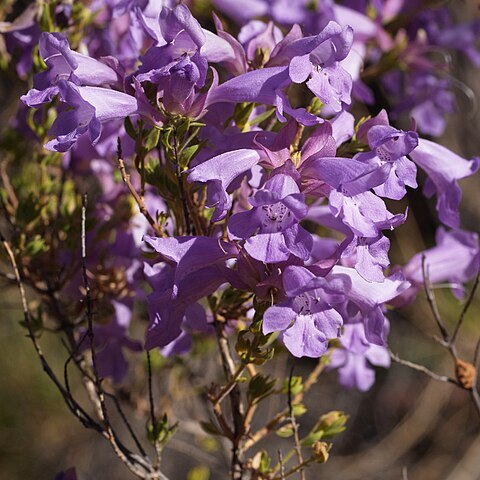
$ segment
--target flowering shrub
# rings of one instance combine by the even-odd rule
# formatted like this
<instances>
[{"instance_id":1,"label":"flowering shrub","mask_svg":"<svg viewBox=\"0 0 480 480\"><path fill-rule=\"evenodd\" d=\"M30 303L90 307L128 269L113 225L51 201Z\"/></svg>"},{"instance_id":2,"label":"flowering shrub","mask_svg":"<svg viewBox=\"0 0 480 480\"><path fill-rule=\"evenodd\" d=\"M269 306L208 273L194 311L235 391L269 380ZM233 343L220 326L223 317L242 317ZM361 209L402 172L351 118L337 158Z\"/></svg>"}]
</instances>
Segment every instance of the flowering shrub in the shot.
<instances>
[{"instance_id":1,"label":"flowering shrub","mask_svg":"<svg viewBox=\"0 0 480 480\"><path fill-rule=\"evenodd\" d=\"M213 0L213 18L204 2L105 1L73 2L59 1L33 4L14 20L2 22L6 67L31 84L2 140L6 153L2 174L3 246L23 299L25 328L45 369L75 417L107 438L117 455L137 478L165 479L159 456L177 427L159 413L151 378L162 377L162 364L177 357L211 355L215 344L226 379L217 376L205 395L212 420L202 424L205 431L229 441L231 479L284 479L328 459L331 443L325 442L345 429L346 414L328 412L301 438L297 418L306 412L302 400L324 369L337 369L340 386L366 391L375 383L375 366L389 368L391 358L403 362L388 349L388 336L396 327L387 320L388 310L410 303L424 288L433 306L432 284L449 282L456 296L462 299L466 282L478 276L480 253L477 234L461 229L459 207L462 193L457 181L476 173L480 158L464 159L433 140L444 131L446 114L455 112L454 79L431 54L454 49L478 66L477 23L455 24L447 7L432 10L415 2L349 1L306 2ZM390 265L389 247L408 216L406 196L421 185L425 197L435 196L439 226L436 245L413 256L405 265ZM143 380L149 392L147 435L157 454L151 458L130 428L138 452L129 451L115 429L108 411L117 405L120 388L139 388L131 379L131 369L147 355ZM450 381L471 392L478 409L474 365L459 359L454 343L465 311L451 334L434 308L444 344L456 360L457 376ZM68 347L63 380L51 369L38 343L41 332L52 327ZM272 378L268 365L279 355L320 359L307 381L292 373L286 378ZM272 431L292 439L292 449L277 461L257 444ZM94 407L92 412L72 396L67 375L77 366ZM259 404L274 394L284 395L286 408L271 418L253 421ZM26 284L40 300L37 312L27 301ZM404 130L398 128L403 116L415 120ZM70 469L56 478L76 478Z\"/></svg>"}]
</instances>

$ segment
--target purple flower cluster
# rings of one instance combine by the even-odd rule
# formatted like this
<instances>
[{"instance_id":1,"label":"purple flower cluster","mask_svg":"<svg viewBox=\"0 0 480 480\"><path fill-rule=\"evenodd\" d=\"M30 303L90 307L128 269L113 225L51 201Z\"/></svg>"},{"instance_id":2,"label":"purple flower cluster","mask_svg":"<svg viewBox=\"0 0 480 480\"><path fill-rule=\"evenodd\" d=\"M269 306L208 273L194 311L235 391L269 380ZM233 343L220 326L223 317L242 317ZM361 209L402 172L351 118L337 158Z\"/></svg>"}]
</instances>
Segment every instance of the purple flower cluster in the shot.
<instances>
[{"instance_id":1,"label":"purple flower cluster","mask_svg":"<svg viewBox=\"0 0 480 480\"><path fill-rule=\"evenodd\" d=\"M137 277L143 275L153 290L147 298L150 322L146 332L145 349L160 348L164 355L188 352L194 335L209 333L214 312L207 300L231 290L248 293L242 300L243 311L263 306L262 333L279 337L289 352L296 357L320 357L328 351L331 340L338 339L341 346L332 352L331 366L339 369L341 385L367 390L375 380L371 365L389 366L386 344L389 325L385 313L388 305L414 295L422 281L419 253L405 267L389 271L389 233L403 223L408 212L392 213L384 200L398 201L417 186L417 167L426 173L425 196L436 195L438 218L450 230L440 229L436 246L425 252L432 282L453 282L458 290L478 270L479 245L476 235L460 230L458 180L476 172L479 159L466 160L437 144L391 125L386 111L357 123L349 110L353 99L368 101L372 94L360 78L361 63L374 57L365 44L375 41L378 49L391 47L383 26L395 12L387 11L391 2L372 2L378 10L375 22L364 15L364 2L321 2L314 11L306 1L287 2L281 0L215 1L215 6L243 25L237 38L227 32L215 17L216 34L203 28L184 4L173 7L132 0L128 2L93 2L91 9L99 9L98 21L110 25L99 33L95 30L81 53L71 49L67 36L61 33L41 33L39 51L47 69L35 76L33 87L21 100L30 107L40 107L56 100L57 116L45 148L65 153L65 168L81 169L99 180L103 193L97 207L104 223L114 216L123 187L111 179L116 138L121 136L125 155L134 148L126 137L123 120L163 131L178 119L201 120L201 151L179 174L180 186L203 200L201 212L185 202L192 224L181 232L168 200L147 189L146 202L151 210L169 212L169 227L164 237L155 236L138 217L101 244L108 255L100 259L105 268L122 269L129 292L138 292ZM122 348L139 349L126 335L133 305L132 295L120 299L116 291L109 299L114 309L112 324L96 326L95 346L100 350L101 373L120 381L126 371ZM424 128L430 116L443 117L438 108L449 103L429 96L429 105L410 103L422 131L436 134ZM159 255L142 266L139 239L143 235L143 250ZM430 31L437 45L445 44L445 31ZM304 91L310 101L301 105L292 92ZM470 40L457 46L475 56ZM254 19L259 16L272 18L269 23ZM161 153L154 153L153 161L161 161Z\"/></svg>"}]
</instances>

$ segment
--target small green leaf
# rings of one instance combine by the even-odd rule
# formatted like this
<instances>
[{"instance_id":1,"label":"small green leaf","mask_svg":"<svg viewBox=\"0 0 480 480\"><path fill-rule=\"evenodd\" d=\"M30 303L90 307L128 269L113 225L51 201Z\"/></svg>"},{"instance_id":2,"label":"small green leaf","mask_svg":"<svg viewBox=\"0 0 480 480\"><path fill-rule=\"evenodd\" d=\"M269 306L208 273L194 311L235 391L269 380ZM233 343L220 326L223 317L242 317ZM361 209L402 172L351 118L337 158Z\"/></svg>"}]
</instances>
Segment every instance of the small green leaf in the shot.
<instances>
[{"instance_id":1,"label":"small green leaf","mask_svg":"<svg viewBox=\"0 0 480 480\"><path fill-rule=\"evenodd\" d=\"M148 134L146 137L145 142L145 147L147 151L148 152L155 149L157 146L159 142L160 136L160 129L158 128L153 128Z\"/></svg>"},{"instance_id":2,"label":"small green leaf","mask_svg":"<svg viewBox=\"0 0 480 480\"><path fill-rule=\"evenodd\" d=\"M195 144L197 145L192 145L184 149L182 152L180 160L180 166L183 168L187 168L190 162L195 156L199 151L201 144Z\"/></svg>"},{"instance_id":3,"label":"small green leaf","mask_svg":"<svg viewBox=\"0 0 480 480\"><path fill-rule=\"evenodd\" d=\"M162 446L166 444L171 437L175 432L177 428L177 424L170 426L168 422L168 419L165 413L161 420L155 419L153 425L150 420L147 425L147 437L151 444L159 443Z\"/></svg>"},{"instance_id":4,"label":"small green leaf","mask_svg":"<svg viewBox=\"0 0 480 480\"><path fill-rule=\"evenodd\" d=\"M211 422L204 421L200 421L200 425L203 431L208 434L211 435L222 435L222 434L215 425Z\"/></svg>"},{"instance_id":5,"label":"small green leaf","mask_svg":"<svg viewBox=\"0 0 480 480\"><path fill-rule=\"evenodd\" d=\"M279 437L284 438L288 438L292 436L294 432L293 431L293 427L290 425L286 425L284 426L283 426L277 430L276 429L276 433Z\"/></svg>"},{"instance_id":6,"label":"small green leaf","mask_svg":"<svg viewBox=\"0 0 480 480\"><path fill-rule=\"evenodd\" d=\"M276 381L275 379L271 380L269 376L265 376L261 374L257 374L249 382L247 394L250 401L256 398L262 397L266 395L271 392L274 386Z\"/></svg>"},{"instance_id":7,"label":"small green leaf","mask_svg":"<svg viewBox=\"0 0 480 480\"><path fill-rule=\"evenodd\" d=\"M320 417L319 426L324 432L324 437L330 437L339 434L345 430L345 425L348 419L348 415L343 412L339 411L332 411L326 414L325 414Z\"/></svg>"},{"instance_id":8,"label":"small green leaf","mask_svg":"<svg viewBox=\"0 0 480 480\"><path fill-rule=\"evenodd\" d=\"M298 403L298 404L293 405L292 409L295 417L299 417L306 413L307 412L307 408L302 403Z\"/></svg>"},{"instance_id":9,"label":"small green leaf","mask_svg":"<svg viewBox=\"0 0 480 480\"><path fill-rule=\"evenodd\" d=\"M49 250L49 246L46 242L44 238L40 237L40 235L35 235L35 237L27 242L25 246L24 254L28 256L32 256L32 257Z\"/></svg>"},{"instance_id":10,"label":"small green leaf","mask_svg":"<svg viewBox=\"0 0 480 480\"><path fill-rule=\"evenodd\" d=\"M136 139L137 135L137 132L130 118L131 117L126 117L124 122L124 126L127 134L133 139Z\"/></svg>"},{"instance_id":11,"label":"small green leaf","mask_svg":"<svg viewBox=\"0 0 480 480\"><path fill-rule=\"evenodd\" d=\"M254 109L254 103L241 103L236 105L233 117L237 126L242 130L247 126L248 120Z\"/></svg>"},{"instance_id":12,"label":"small green leaf","mask_svg":"<svg viewBox=\"0 0 480 480\"><path fill-rule=\"evenodd\" d=\"M292 395L296 395L302 392L304 387L303 388L302 377L300 376L292 376L290 381L290 378L285 379L284 382L282 389L282 393L288 394L290 388L290 391Z\"/></svg>"}]
</instances>

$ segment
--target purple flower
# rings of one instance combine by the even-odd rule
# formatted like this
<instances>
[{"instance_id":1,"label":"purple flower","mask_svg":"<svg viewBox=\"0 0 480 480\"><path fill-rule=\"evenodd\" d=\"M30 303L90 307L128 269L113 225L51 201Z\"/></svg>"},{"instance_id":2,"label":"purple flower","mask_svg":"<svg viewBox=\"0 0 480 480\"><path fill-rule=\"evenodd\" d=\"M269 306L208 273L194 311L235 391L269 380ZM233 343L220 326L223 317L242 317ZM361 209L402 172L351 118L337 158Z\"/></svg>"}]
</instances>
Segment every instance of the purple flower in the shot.
<instances>
[{"instance_id":1,"label":"purple flower","mask_svg":"<svg viewBox=\"0 0 480 480\"><path fill-rule=\"evenodd\" d=\"M207 183L207 194L206 207L216 207L216 209L212 217L213 222L223 219L232 205L232 201L229 194L229 187L233 184L237 185L236 179L247 173L253 166L257 164L260 158L259 154L254 150L241 149L224 153L214 157L202 163L191 169L188 177L188 181L193 182Z\"/></svg>"},{"instance_id":2,"label":"purple flower","mask_svg":"<svg viewBox=\"0 0 480 480\"><path fill-rule=\"evenodd\" d=\"M144 240L164 258L165 262L159 263L152 267L146 264L144 268L147 279L154 290L148 297L148 306L150 322L146 335L146 343L145 348L149 350L155 347L165 347L182 335L182 326L191 325L194 321L191 317L198 317L198 307L193 306L200 299L215 292L220 285L228 281L228 269L225 264L227 260L235 258L238 252L237 248L232 244L208 237L182 237L158 238L145 236Z\"/></svg>"},{"instance_id":3,"label":"purple flower","mask_svg":"<svg viewBox=\"0 0 480 480\"><path fill-rule=\"evenodd\" d=\"M480 266L480 252L478 236L476 233L458 230L448 232L443 228L438 228L436 236L436 246L432 248L419 253L412 257L402 270L408 280L418 288L424 284L422 265L422 258L425 257L425 267L428 273L429 281L433 284L447 281L452 284L453 291L457 296L462 297L463 293L462 285L476 275Z\"/></svg>"},{"instance_id":4,"label":"purple flower","mask_svg":"<svg viewBox=\"0 0 480 480\"><path fill-rule=\"evenodd\" d=\"M394 128L388 125L374 125L368 131L368 142L372 151L358 154L353 158L366 163L370 167L381 170L385 175L385 181L373 188L376 194L383 197L399 200L406 194L406 190L405 186L409 186L413 188L417 188L416 175L416 165L405 157L418 145L418 135L412 131L406 132Z\"/></svg>"},{"instance_id":5,"label":"purple flower","mask_svg":"<svg viewBox=\"0 0 480 480\"><path fill-rule=\"evenodd\" d=\"M216 264L224 264L226 260L237 257L238 251L237 247L233 244L225 242L215 238L207 237L172 237L164 238L144 236L144 241L157 252L161 254L165 259L176 264L173 280L173 290L172 297L174 298L178 292L178 285L192 273Z\"/></svg>"},{"instance_id":6,"label":"purple flower","mask_svg":"<svg viewBox=\"0 0 480 480\"><path fill-rule=\"evenodd\" d=\"M276 56L272 55L271 65L277 65L289 59L289 76L293 83L305 83L314 95L335 112L340 112L343 108L343 104L351 104L350 96L352 85L352 77L342 67L339 62L345 59L349 52L353 38L353 30L350 26L342 28L334 22L329 22L323 31L315 37L307 37L293 42L282 49Z\"/></svg>"},{"instance_id":7,"label":"purple flower","mask_svg":"<svg viewBox=\"0 0 480 480\"><path fill-rule=\"evenodd\" d=\"M365 337L363 325L358 324L345 324L343 333L340 339L343 348L337 348L333 350L328 368L331 369L338 368L339 382L344 388L365 391L369 390L375 381L375 372L371 365L379 366L387 368L390 366L390 357L387 349L381 346L369 343Z\"/></svg>"},{"instance_id":8,"label":"purple flower","mask_svg":"<svg viewBox=\"0 0 480 480\"><path fill-rule=\"evenodd\" d=\"M174 340L167 345L161 348L161 352L163 356L181 355L186 353L191 350L192 344L192 334L206 334L214 332L212 326L208 324L206 314L204 308L199 303L195 303L187 307L181 326L182 333Z\"/></svg>"},{"instance_id":9,"label":"purple flower","mask_svg":"<svg viewBox=\"0 0 480 480\"><path fill-rule=\"evenodd\" d=\"M33 89L20 98L27 106L36 107L51 101L57 93L61 102L67 109L60 111L48 134L57 137L45 145L46 149L62 152L69 150L83 133L88 133L91 143L95 144L99 139L102 131L102 124L115 119L124 118L138 111L138 104L135 98L127 94L99 87L77 86L71 82L63 80L59 80L56 86L40 91Z\"/></svg>"},{"instance_id":10,"label":"purple flower","mask_svg":"<svg viewBox=\"0 0 480 480\"><path fill-rule=\"evenodd\" d=\"M238 40L242 43L245 48L246 56L257 68L261 68L268 59L270 54L278 43L282 40L283 36L280 29L271 22L267 24L258 20L252 20L242 28L238 36Z\"/></svg>"},{"instance_id":11,"label":"purple flower","mask_svg":"<svg viewBox=\"0 0 480 480\"><path fill-rule=\"evenodd\" d=\"M299 122L305 125L310 126L322 122L322 119L306 111L304 108L293 109L283 91L291 82L288 73L288 67L271 67L248 72L228 80L217 87L213 89L208 101L209 105L220 102L237 103L247 102L271 105L276 107L277 116L280 121L286 121L284 113L289 114Z\"/></svg>"},{"instance_id":12,"label":"purple flower","mask_svg":"<svg viewBox=\"0 0 480 480\"><path fill-rule=\"evenodd\" d=\"M357 237L377 238L381 231L387 229L391 230L405 221L405 215L401 214L394 215L388 211L385 202L371 192L366 192L351 196L346 195L342 192L334 189L329 196L329 201L330 207L334 216L341 218L343 223L349 227Z\"/></svg>"},{"instance_id":13,"label":"purple flower","mask_svg":"<svg viewBox=\"0 0 480 480\"><path fill-rule=\"evenodd\" d=\"M380 283L384 281L384 271L390 263L388 256L390 242L384 235L380 235L374 238L359 237L355 236L346 249L341 259L350 256L354 258L354 265L357 272L367 281Z\"/></svg>"},{"instance_id":14,"label":"purple flower","mask_svg":"<svg viewBox=\"0 0 480 480\"><path fill-rule=\"evenodd\" d=\"M134 75L139 82L149 81L157 86L158 96L161 100L165 109L169 112L192 116L199 96L199 91L205 84L208 67L208 61L235 64L235 49L229 41L222 36L218 36L202 28L185 5L181 4L172 9L163 7L160 13L158 29L154 36L162 40L160 44L150 48L141 59L142 64Z\"/></svg>"},{"instance_id":15,"label":"purple flower","mask_svg":"<svg viewBox=\"0 0 480 480\"><path fill-rule=\"evenodd\" d=\"M370 282L364 279L355 269L336 265L327 276L326 279L330 281L344 279L345 282L350 280L351 286L346 295L348 300L344 305L341 311L345 321L354 322L363 322L365 332L365 336L368 342L378 345L384 345L386 340L387 328L387 322L383 312L383 305L395 299L410 287L410 284L400 272L398 272L384 279L383 283Z\"/></svg>"},{"instance_id":16,"label":"purple flower","mask_svg":"<svg viewBox=\"0 0 480 480\"><path fill-rule=\"evenodd\" d=\"M306 356L316 358L322 356L328 348L328 339L338 338L342 324L342 317L327 301L333 299L338 302L338 289L330 289L325 279L317 277L305 268L292 266L286 268L283 274L283 283L288 300L267 309L264 315L262 327L264 335L274 332L282 332L282 339L288 350L296 357ZM329 299L329 293L333 294Z\"/></svg>"},{"instance_id":17,"label":"purple flower","mask_svg":"<svg viewBox=\"0 0 480 480\"><path fill-rule=\"evenodd\" d=\"M474 174L478 169L480 165L480 159L477 157L471 160L467 160L450 151L447 148L435 143L424 139L419 139L418 147L409 154L412 160L426 172L428 177L424 187L424 194L430 198L435 192L437 196L436 208L439 218L445 225L454 228L458 228L460 224L459 212L458 209L461 198L461 191L458 185L457 180L461 179Z\"/></svg>"},{"instance_id":18,"label":"purple flower","mask_svg":"<svg viewBox=\"0 0 480 480\"><path fill-rule=\"evenodd\" d=\"M308 208L304 201L304 196L300 191L294 179L287 175L277 174L267 181L263 189L256 192L249 202L254 207L249 211L237 213L230 218L228 225L229 237L233 239L245 239L245 250L254 258L269 264L288 260L291 254L307 261L313 243L311 235L299 225L299 221L307 215Z\"/></svg>"},{"instance_id":19,"label":"purple flower","mask_svg":"<svg viewBox=\"0 0 480 480\"><path fill-rule=\"evenodd\" d=\"M392 98L402 100L396 103L391 115L397 116L401 113L407 111L415 120L420 131L428 135L439 136L444 132L446 125L446 115L456 111L455 98L450 80L443 78L439 78L431 73L432 68L430 67L426 70L417 70L407 73L400 72L395 70L387 74L382 78L382 82Z\"/></svg>"},{"instance_id":20,"label":"purple flower","mask_svg":"<svg viewBox=\"0 0 480 480\"><path fill-rule=\"evenodd\" d=\"M40 37L39 46L40 53L48 68L47 70L36 75L34 81L34 89L43 90L56 83L60 80L69 80L79 85L100 86L114 85L119 83L120 78L117 72L109 66L99 61L71 50L68 40L62 33L49 33L43 32Z\"/></svg>"},{"instance_id":21,"label":"purple flower","mask_svg":"<svg viewBox=\"0 0 480 480\"><path fill-rule=\"evenodd\" d=\"M131 308L125 304L115 301L112 302L115 312L115 318L107 325L94 324L94 338L93 342L95 348L98 371L100 377L111 377L115 383L120 383L128 371L128 363L124 356L123 351L124 348L137 352L142 350L141 342L132 340L127 337L127 332L131 317ZM82 343L82 350L89 348L89 343L87 338Z\"/></svg>"},{"instance_id":22,"label":"purple flower","mask_svg":"<svg viewBox=\"0 0 480 480\"><path fill-rule=\"evenodd\" d=\"M175 269L168 264L158 264L153 267L145 266L145 274L154 291L147 298L147 302L150 321L146 334L145 349L150 350L156 347L166 347L182 335L184 327L192 322L191 316L197 317L195 304L202 298L214 293L222 283L227 282L226 267L215 265L197 270L190 274L176 286L177 293L173 295L173 285ZM174 345L168 348L172 350L176 349Z\"/></svg>"},{"instance_id":23,"label":"purple flower","mask_svg":"<svg viewBox=\"0 0 480 480\"><path fill-rule=\"evenodd\" d=\"M31 70L33 65L33 59L32 52L38 41L40 33L40 29L36 19L40 7L36 4L31 4L12 22L0 21L0 34L3 34L5 39L5 46L8 52L14 56L19 56L15 66L17 73L21 78L25 78Z\"/></svg>"}]
</instances>

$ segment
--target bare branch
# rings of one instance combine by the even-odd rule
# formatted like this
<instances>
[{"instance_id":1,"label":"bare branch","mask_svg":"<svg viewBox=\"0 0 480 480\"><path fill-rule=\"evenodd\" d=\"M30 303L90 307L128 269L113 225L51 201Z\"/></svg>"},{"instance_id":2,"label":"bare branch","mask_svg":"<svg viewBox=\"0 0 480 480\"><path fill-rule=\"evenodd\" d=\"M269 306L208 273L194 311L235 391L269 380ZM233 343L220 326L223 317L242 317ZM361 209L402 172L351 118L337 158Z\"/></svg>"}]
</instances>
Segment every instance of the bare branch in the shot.
<instances>
[{"instance_id":1,"label":"bare branch","mask_svg":"<svg viewBox=\"0 0 480 480\"><path fill-rule=\"evenodd\" d=\"M422 365L406 360L402 359L396 354L389 350L390 358L395 362L421 372L427 375L431 378L438 381L443 382L451 383L456 385L460 387L460 383L455 379L450 377L437 374L430 370L426 367Z\"/></svg>"},{"instance_id":2,"label":"bare branch","mask_svg":"<svg viewBox=\"0 0 480 480\"><path fill-rule=\"evenodd\" d=\"M301 448L297 422L294 414L292 398L291 386L295 364L293 362L290 372L288 384L288 402L289 416L293 431L295 449L297 457L300 475L301 480L305 480L305 472L302 466L304 463L304 461Z\"/></svg>"},{"instance_id":3,"label":"bare branch","mask_svg":"<svg viewBox=\"0 0 480 480\"><path fill-rule=\"evenodd\" d=\"M424 283L424 290L431 310L438 327L441 333L443 341L447 344L449 344L449 334L447 329L440 314L432 288L429 277L428 267L426 264L426 258L424 254L422 257L422 271Z\"/></svg>"},{"instance_id":4,"label":"bare branch","mask_svg":"<svg viewBox=\"0 0 480 480\"><path fill-rule=\"evenodd\" d=\"M139 210L146 219L154 231L161 237L166 237L166 234L153 218L148 211L146 207L143 199L137 192L132 184L130 180L130 176L126 170L125 164L122 158L122 154L120 138L118 140L118 169L120 170L123 182L126 184L130 192L138 206Z\"/></svg>"},{"instance_id":5,"label":"bare branch","mask_svg":"<svg viewBox=\"0 0 480 480\"><path fill-rule=\"evenodd\" d=\"M480 279L480 269L476 275L474 283L466 302L463 307L453 333L450 340L450 343L453 344L455 343L457 336L461 327L465 316L474 298Z\"/></svg>"}]
</instances>

